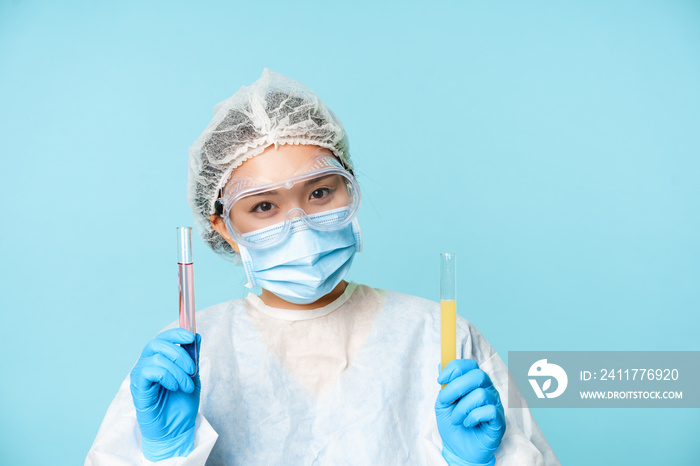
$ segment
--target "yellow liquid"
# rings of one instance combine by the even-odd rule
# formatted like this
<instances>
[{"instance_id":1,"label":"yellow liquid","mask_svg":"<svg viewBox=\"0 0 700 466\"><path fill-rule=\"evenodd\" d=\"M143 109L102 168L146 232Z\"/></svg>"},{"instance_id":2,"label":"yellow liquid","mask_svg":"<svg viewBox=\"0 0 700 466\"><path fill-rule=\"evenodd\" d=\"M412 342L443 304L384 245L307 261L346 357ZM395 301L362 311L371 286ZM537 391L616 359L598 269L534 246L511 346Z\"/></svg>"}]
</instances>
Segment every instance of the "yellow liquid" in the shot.
<instances>
[{"instance_id":1,"label":"yellow liquid","mask_svg":"<svg viewBox=\"0 0 700 466\"><path fill-rule=\"evenodd\" d=\"M448 363L456 358L456 300L441 300L441 369L444 369ZM442 384L443 388L447 384Z\"/></svg>"}]
</instances>

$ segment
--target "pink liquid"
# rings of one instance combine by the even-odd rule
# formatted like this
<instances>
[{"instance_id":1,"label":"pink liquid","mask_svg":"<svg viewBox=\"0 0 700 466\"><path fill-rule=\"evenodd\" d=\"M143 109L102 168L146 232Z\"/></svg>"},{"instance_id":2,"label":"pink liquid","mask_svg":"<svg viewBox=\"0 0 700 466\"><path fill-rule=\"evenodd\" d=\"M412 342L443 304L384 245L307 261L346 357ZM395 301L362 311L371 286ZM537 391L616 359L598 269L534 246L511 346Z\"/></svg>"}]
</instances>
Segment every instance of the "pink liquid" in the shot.
<instances>
[{"instance_id":1,"label":"pink liquid","mask_svg":"<svg viewBox=\"0 0 700 466\"><path fill-rule=\"evenodd\" d=\"M178 263L179 289L179 321L180 327L196 333L194 311L194 292L193 267L192 263L186 264Z\"/></svg>"},{"instance_id":2,"label":"pink liquid","mask_svg":"<svg viewBox=\"0 0 700 466\"><path fill-rule=\"evenodd\" d=\"M179 326L184 329L188 330L196 335L195 317L193 263L178 263L179 289ZM198 361L196 343L182 345L196 364Z\"/></svg>"}]
</instances>

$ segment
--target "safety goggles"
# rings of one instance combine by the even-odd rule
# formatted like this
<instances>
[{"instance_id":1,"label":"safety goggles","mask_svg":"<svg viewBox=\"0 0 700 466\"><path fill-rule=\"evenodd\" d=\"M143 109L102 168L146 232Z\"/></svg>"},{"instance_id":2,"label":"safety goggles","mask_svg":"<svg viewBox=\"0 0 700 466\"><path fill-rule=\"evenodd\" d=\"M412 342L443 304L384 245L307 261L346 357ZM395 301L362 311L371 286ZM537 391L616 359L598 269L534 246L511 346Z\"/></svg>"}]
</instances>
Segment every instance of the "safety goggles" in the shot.
<instances>
[{"instance_id":1,"label":"safety goggles","mask_svg":"<svg viewBox=\"0 0 700 466\"><path fill-rule=\"evenodd\" d=\"M235 170L222 192L223 216L228 232L236 242L248 248L264 248L279 243L289 234L300 229L309 228L324 231L337 230L349 224L355 217L360 204L360 189L354 177L328 149L317 149L290 178L279 180L269 180L256 173L242 169Z\"/></svg>"}]
</instances>

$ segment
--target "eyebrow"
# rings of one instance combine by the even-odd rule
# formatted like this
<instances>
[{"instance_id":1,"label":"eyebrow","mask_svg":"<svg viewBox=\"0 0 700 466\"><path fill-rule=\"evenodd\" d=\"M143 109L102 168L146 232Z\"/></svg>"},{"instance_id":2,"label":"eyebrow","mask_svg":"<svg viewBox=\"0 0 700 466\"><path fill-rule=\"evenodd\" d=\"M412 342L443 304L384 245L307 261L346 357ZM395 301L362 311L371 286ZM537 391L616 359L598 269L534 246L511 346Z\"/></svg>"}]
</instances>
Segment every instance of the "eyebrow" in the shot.
<instances>
[{"instance_id":1,"label":"eyebrow","mask_svg":"<svg viewBox=\"0 0 700 466\"><path fill-rule=\"evenodd\" d=\"M305 182L303 186L309 186L321 181L327 178L333 177L338 175L334 173L326 175L324 175Z\"/></svg>"},{"instance_id":2,"label":"eyebrow","mask_svg":"<svg viewBox=\"0 0 700 466\"><path fill-rule=\"evenodd\" d=\"M337 174L327 174L329 175L324 175L304 182L304 186L307 187L317 183L327 178L338 176ZM278 190L270 190L264 192L253 194L247 197L271 196L275 196L279 194Z\"/></svg>"},{"instance_id":3,"label":"eyebrow","mask_svg":"<svg viewBox=\"0 0 700 466\"><path fill-rule=\"evenodd\" d=\"M267 191L259 193L253 194L247 197L269 196L275 196L279 194L280 193L276 190L269 190L271 191Z\"/></svg>"}]
</instances>

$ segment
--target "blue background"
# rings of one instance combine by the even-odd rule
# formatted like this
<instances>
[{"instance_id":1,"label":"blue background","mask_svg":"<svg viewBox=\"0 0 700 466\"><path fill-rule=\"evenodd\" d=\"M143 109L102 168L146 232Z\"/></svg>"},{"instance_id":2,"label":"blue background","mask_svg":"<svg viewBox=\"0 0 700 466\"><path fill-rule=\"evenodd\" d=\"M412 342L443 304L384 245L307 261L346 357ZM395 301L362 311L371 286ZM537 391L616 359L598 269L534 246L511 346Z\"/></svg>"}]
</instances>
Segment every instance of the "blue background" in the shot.
<instances>
[{"instance_id":1,"label":"blue background","mask_svg":"<svg viewBox=\"0 0 700 466\"><path fill-rule=\"evenodd\" d=\"M0 296L5 352L0 379L0 463L10 465L81 465L110 401L146 342L177 315L175 226L193 224L185 198L187 149L209 122L213 105L256 79L265 66L309 85L341 117L347 130L364 197L360 217L365 244L348 277L359 282L438 300L438 252L451 250L458 254L458 310L481 330L505 360L508 350L698 350L700 255L700 1L521 1L351 2L49 2L0 0L0 190L3 264ZM539 409L534 416L563 464L697 464L699 409ZM242 271L219 259L198 238L194 247L198 309L245 294Z\"/></svg>"}]
</instances>

